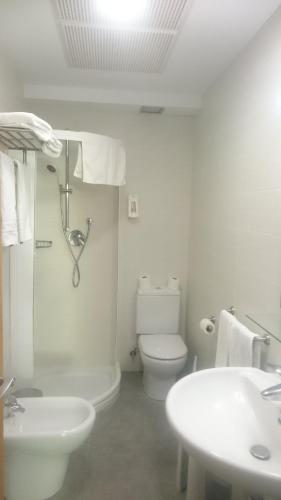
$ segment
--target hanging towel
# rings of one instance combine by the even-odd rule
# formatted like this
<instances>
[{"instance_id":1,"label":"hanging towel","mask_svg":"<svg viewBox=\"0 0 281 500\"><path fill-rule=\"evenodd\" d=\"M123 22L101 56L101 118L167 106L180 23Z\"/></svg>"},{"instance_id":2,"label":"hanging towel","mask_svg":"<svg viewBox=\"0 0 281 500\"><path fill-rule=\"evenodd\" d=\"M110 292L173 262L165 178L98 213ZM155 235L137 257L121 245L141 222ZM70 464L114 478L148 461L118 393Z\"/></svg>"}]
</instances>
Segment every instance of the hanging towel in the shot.
<instances>
[{"instance_id":1,"label":"hanging towel","mask_svg":"<svg viewBox=\"0 0 281 500\"><path fill-rule=\"evenodd\" d=\"M216 354L215 365L217 367L224 367L228 366L229 362L229 340L234 322L235 319L234 316L225 310L222 310L220 314L219 323Z\"/></svg>"},{"instance_id":2,"label":"hanging towel","mask_svg":"<svg viewBox=\"0 0 281 500\"><path fill-rule=\"evenodd\" d=\"M19 112L12 112L10 113L0 113L0 126L13 127L24 128L33 131L36 136L42 143L42 151L48 156L55 157L59 157L62 150L62 146L61 142L57 139L51 126L45 121L35 115L31 113Z\"/></svg>"},{"instance_id":3,"label":"hanging towel","mask_svg":"<svg viewBox=\"0 0 281 500\"><path fill-rule=\"evenodd\" d=\"M23 164L18 161L15 161L16 189L16 206L18 229L19 242L22 243L32 239L32 218L33 214L32 205L32 181L33 183L32 167L28 164Z\"/></svg>"},{"instance_id":4,"label":"hanging towel","mask_svg":"<svg viewBox=\"0 0 281 500\"><path fill-rule=\"evenodd\" d=\"M229 337L229 366L255 366L258 362L258 352L256 352L256 356L254 356L255 340L258 336L252 332L245 326L235 318L233 322Z\"/></svg>"},{"instance_id":5,"label":"hanging towel","mask_svg":"<svg viewBox=\"0 0 281 500\"><path fill-rule=\"evenodd\" d=\"M78 153L76 165L74 171L74 176L78 178L83 182L93 184L99 184L117 186L121 186L125 184L126 162L126 156L124 148L121 141L110 137L91 133L82 132L64 131L56 130L55 133L58 139L79 141L78 148Z\"/></svg>"},{"instance_id":6,"label":"hanging towel","mask_svg":"<svg viewBox=\"0 0 281 500\"><path fill-rule=\"evenodd\" d=\"M86 183L120 186L125 184L125 169L126 159L124 149L120 141L104 136L94 134L84 133L82 135L82 142L79 146L77 163L74 171L74 175Z\"/></svg>"},{"instance_id":7,"label":"hanging towel","mask_svg":"<svg viewBox=\"0 0 281 500\"><path fill-rule=\"evenodd\" d=\"M0 152L0 179L1 201L1 241L3 246L10 246L18 243L18 231L16 205L16 186L14 161L4 153Z\"/></svg>"}]
</instances>

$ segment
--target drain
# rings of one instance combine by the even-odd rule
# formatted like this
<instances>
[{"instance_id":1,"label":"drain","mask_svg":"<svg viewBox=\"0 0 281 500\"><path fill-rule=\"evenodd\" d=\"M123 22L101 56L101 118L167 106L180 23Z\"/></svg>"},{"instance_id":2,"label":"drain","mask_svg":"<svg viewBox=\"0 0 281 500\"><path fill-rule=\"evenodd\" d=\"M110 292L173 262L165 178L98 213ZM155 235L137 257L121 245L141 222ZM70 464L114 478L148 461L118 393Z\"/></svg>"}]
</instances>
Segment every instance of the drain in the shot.
<instances>
[{"instance_id":1,"label":"drain","mask_svg":"<svg viewBox=\"0 0 281 500\"><path fill-rule=\"evenodd\" d=\"M256 458L260 460L269 460L271 456L269 449L263 445L257 444L258 445L253 445L250 449L250 453Z\"/></svg>"}]
</instances>

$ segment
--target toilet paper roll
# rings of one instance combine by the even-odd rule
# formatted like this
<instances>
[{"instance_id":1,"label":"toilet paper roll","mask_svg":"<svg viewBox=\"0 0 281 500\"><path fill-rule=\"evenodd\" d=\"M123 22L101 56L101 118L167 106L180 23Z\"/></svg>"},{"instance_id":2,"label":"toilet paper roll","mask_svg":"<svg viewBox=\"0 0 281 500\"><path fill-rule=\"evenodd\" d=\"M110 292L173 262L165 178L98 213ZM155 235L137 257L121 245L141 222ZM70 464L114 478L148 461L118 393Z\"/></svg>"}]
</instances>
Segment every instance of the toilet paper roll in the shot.
<instances>
[{"instance_id":1,"label":"toilet paper roll","mask_svg":"<svg viewBox=\"0 0 281 500\"><path fill-rule=\"evenodd\" d=\"M151 279L149 275L142 275L141 277L140 275L138 282L139 280L139 289L142 290L146 290L151 288Z\"/></svg>"},{"instance_id":2,"label":"toilet paper roll","mask_svg":"<svg viewBox=\"0 0 281 500\"><path fill-rule=\"evenodd\" d=\"M215 326L211 320L205 318L200 321L200 330L207 335L213 335L213 334L215 330Z\"/></svg>"},{"instance_id":3,"label":"toilet paper roll","mask_svg":"<svg viewBox=\"0 0 281 500\"><path fill-rule=\"evenodd\" d=\"M168 279L168 285L167 283L168 288L174 290L178 290L179 288L179 278L175 276L170 276Z\"/></svg>"}]
</instances>

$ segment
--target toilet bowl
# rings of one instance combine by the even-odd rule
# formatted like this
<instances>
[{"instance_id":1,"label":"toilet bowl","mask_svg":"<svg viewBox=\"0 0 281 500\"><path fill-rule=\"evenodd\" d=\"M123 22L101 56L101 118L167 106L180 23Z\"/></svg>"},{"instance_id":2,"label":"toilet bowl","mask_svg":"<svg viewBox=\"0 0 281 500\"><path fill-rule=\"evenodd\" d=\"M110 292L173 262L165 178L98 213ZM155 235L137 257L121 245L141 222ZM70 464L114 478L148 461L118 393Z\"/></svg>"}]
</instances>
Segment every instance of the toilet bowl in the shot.
<instances>
[{"instance_id":1,"label":"toilet bowl","mask_svg":"<svg viewBox=\"0 0 281 500\"><path fill-rule=\"evenodd\" d=\"M187 348L180 335L154 334L156 335L140 335L138 341L140 353L144 368L143 381L144 389L148 396L157 400L164 400L173 384L177 381L177 377L184 367L187 357Z\"/></svg>"},{"instance_id":2,"label":"toilet bowl","mask_svg":"<svg viewBox=\"0 0 281 500\"><path fill-rule=\"evenodd\" d=\"M168 393L184 366L187 358L187 348L178 332L179 328L180 306L180 290L168 286L164 287L144 288L139 287L137 293L136 322L136 330L140 354L143 364L144 371L143 378L144 389L147 395L156 400L164 400Z\"/></svg>"}]
</instances>

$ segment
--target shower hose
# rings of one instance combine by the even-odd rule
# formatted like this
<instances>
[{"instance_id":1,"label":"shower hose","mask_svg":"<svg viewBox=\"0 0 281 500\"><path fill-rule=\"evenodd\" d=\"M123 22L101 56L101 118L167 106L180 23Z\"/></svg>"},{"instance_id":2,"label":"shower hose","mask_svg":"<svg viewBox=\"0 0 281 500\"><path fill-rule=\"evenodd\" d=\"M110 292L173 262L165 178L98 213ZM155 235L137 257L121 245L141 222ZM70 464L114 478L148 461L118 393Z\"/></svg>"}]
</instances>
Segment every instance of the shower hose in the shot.
<instances>
[{"instance_id":1,"label":"shower hose","mask_svg":"<svg viewBox=\"0 0 281 500\"><path fill-rule=\"evenodd\" d=\"M84 245L81 245L81 249L76 256L68 238L67 232L64 228L64 217L62 203L62 196L60 193L60 205L61 221L63 234L69 250L73 261L72 282L73 287L75 288L79 287L81 275L80 272L79 262L85 249L88 239L90 231L91 223L90 219L87 220L87 232L85 238Z\"/></svg>"}]
</instances>

